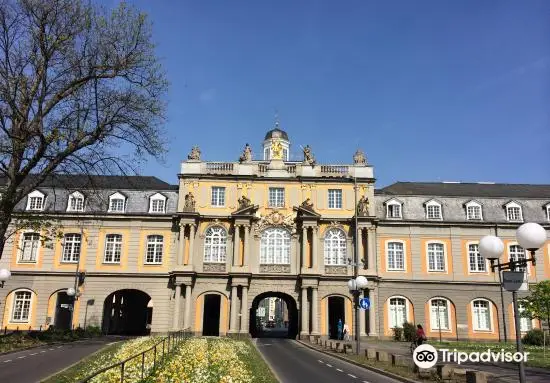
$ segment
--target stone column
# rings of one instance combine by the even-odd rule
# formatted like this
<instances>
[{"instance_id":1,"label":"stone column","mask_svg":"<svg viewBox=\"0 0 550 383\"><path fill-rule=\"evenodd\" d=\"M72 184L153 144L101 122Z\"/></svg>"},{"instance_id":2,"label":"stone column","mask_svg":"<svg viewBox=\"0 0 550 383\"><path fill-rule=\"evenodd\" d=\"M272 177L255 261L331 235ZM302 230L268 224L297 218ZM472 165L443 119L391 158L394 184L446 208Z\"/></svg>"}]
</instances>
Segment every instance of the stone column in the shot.
<instances>
[{"instance_id":1,"label":"stone column","mask_svg":"<svg viewBox=\"0 0 550 383\"><path fill-rule=\"evenodd\" d=\"M366 329L366 313L364 310L360 309L359 316L359 331L360 337L364 337L367 336ZM365 290L362 291L360 298L366 297L365 296Z\"/></svg>"},{"instance_id":2,"label":"stone column","mask_svg":"<svg viewBox=\"0 0 550 383\"><path fill-rule=\"evenodd\" d=\"M357 242L357 249L358 253L357 258L358 263L361 264L362 257L363 258L365 258L364 254L363 241L363 228L357 228L357 234L356 234L358 239ZM367 261L368 262L369 261L365 259L365 261Z\"/></svg>"},{"instance_id":3,"label":"stone column","mask_svg":"<svg viewBox=\"0 0 550 383\"><path fill-rule=\"evenodd\" d=\"M313 227L312 230L312 264L311 266L313 270L317 269L318 259L318 253L317 249L318 245L318 227Z\"/></svg>"},{"instance_id":4,"label":"stone column","mask_svg":"<svg viewBox=\"0 0 550 383\"><path fill-rule=\"evenodd\" d=\"M190 235L189 240L190 238L189 245L189 263L193 264L194 246L195 230L195 226L196 225L192 224L190 226Z\"/></svg>"},{"instance_id":5,"label":"stone column","mask_svg":"<svg viewBox=\"0 0 550 383\"><path fill-rule=\"evenodd\" d=\"M180 224L179 239L177 255L176 254L177 260L177 265L181 265L184 263L185 251L185 229L186 225Z\"/></svg>"},{"instance_id":6,"label":"stone column","mask_svg":"<svg viewBox=\"0 0 550 383\"><path fill-rule=\"evenodd\" d=\"M376 262L375 257L376 251L375 232L374 228L371 228L367 230L368 235L367 240L368 261L368 265L370 270L374 270L376 266Z\"/></svg>"},{"instance_id":7,"label":"stone column","mask_svg":"<svg viewBox=\"0 0 550 383\"><path fill-rule=\"evenodd\" d=\"M304 226L302 229L302 247L301 262L301 266L302 268L305 267L307 254L306 255L307 249L307 230L308 228Z\"/></svg>"},{"instance_id":8,"label":"stone column","mask_svg":"<svg viewBox=\"0 0 550 383\"><path fill-rule=\"evenodd\" d=\"M250 225L245 225L244 228L244 248L243 265L241 266L248 266L249 262L249 254L250 248L249 250L250 244Z\"/></svg>"},{"instance_id":9,"label":"stone column","mask_svg":"<svg viewBox=\"0 0 550 383\"><path fill-rule=\"evenodd\" d=\"M377 334L376 319L376 315L375 311L373 307L375 303L375 296L374 289L370 289L369 292L369 297L371 304L370 308L369 309L369 319L370 325L369 332L369 336L376 336Z\"/></svg>"},{"instance_id":10,"label":"stone column","mask_svg":"<svg viewBox=\"0 0 550 383\"><path fill-rule=\"evenodd\" d=\"M179 328L180 309L181 295L181 286L180 284L176 284L175 289L175 307L173 317L173 325L172 327L174 331L178 330Z\"/></svg>"},{"instance_id":11,"label":"stone column","mask_svg":"<svg viewBox=\"0 0 550 383\"><path fill-rule=\"evenodd\" d=\"M229 332L233 333L237 331L236 327L237 321L237 311L238 309L237 304L238 300L237 293L237 286L232 286L231 298L230 303L230 325Z\"/></svg>"},{"instance_id":12,"label":"stone column","mask_svg":"<svg viewBox=\"0 0 550 383\"><path fill-rule=\"evenodd\" d=\"M307 299L307 287L302 287L301 309L301 335L305 336L309 335L309 326L308 319L309 317Z\"/></svg>"},{"instance_id":13,"label":"stone column","mask_svg":"<svg viewBox=\"0 0 550 383\"><path fill-rule=\"evenodd\" d=\"M192 298L192 289L190 284L186 285L185 286L185 299L184 320L184 328L191 328L191 319L190 314L191 310Z\"/></svg>"},{"instance_id":14,"label":"stone column","mask_svg":"<svg viewBox=\"0 0 550 383\"><path fill-rule=\"evenodd\" d=\"M312 298L311 303L312 319L313 323L312 324L312 335L319 335L318 316L318 288L313 286L312 291Z\"/></svg>"},{"instance_id":15,"label":"stone column","mask_svg":"<svg viewBox=\"0 0 550 383\"><path fill-rule=\"evenodd\" d=\"M237 266L239 261L240 255L240 225L235 225L234 228L234 237L233 262L233 266Z\"/></svg>"},{"instance_id":16,"label":"stone column","mask_svg":"<svg viewBox=\"0 0 550 383\"><path fill-rule=\"evenodd\" d=\"M242 286L241 307L241 315L240 332L245 334L249 332L248 316L249 312L248 307L248 287L246 286Z\"/></svg>"}]
</instances>

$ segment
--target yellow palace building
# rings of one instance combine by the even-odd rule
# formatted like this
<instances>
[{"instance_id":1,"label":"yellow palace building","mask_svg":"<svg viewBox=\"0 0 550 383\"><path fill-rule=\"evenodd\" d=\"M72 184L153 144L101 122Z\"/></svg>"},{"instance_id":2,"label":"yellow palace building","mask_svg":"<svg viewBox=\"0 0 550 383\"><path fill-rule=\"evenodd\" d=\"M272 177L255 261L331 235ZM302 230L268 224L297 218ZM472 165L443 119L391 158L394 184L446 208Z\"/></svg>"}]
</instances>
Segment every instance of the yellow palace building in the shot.
<instances>
[{"instance_id":1,"label":"yellow palace building","mask_svg":"<svg viewBox=\"0 0 550 383\"><path fill-rule=\"evenodd\" d=\"M359 149L347 165L317 164L309 145L303 148L304 161L290 161L290 141L287 133L277 126L265 134L260 159L253 159L251 148L247 144L237 162L206 162L196 146L181 165L178 185L171 185L154 177L58 176L48 180L19 204L18 209L49 216L63 227L63 238L42 243L40 233L23 231L11 236L0 262L0 268L8 268L13 275L0 290L1 328L18 329L100 325L105 332L132 334L188 329L202 335L258 334L256 313L261 300L272 296L286 302L289 336L334 336L340 319L355 331L352 296L346 282L356 274L366 276L369 282L362 295L370 299L371 309L361 311L358 329L362 337L392 337L392 329L406 322L422 323L429 338L498 340L504 336L504 321L509 337L515 333L510 298L506 292L502 302L498 280L477 250L480 237L495 233L505 241L503 260L525 257L525 251L515 241L515 229L526 220L550 227L550 185L531 185L400 182L375 190L374 170ZM525 270L530 284L550 277L550 244L546 244L537 254L539 262ZM76 283L78 292L73 316L67 289ZM522 318L520 331L524 332L541 324Z\"/></svg>"}]
</instances>

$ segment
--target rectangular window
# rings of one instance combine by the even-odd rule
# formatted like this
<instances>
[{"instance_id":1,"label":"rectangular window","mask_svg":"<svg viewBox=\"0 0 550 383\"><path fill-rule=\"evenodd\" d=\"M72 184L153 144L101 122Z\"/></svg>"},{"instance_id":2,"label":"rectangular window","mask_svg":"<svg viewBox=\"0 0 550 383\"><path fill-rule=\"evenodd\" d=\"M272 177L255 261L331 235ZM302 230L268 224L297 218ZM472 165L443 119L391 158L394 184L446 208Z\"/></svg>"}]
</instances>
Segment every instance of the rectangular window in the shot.
<instances>
[{"instance_id":1,"label":"rectangular window","mask_svg":"<svg viewBox=\"0 0 550 383\"><path fill-rule=\"evenodd\" d=\"M399 242L389 242L387 246L388 246L388 270L393 271L404 271L404 248L403 243Z\"/></svg>"},{"instance_id":2,"label":"rectangular window","mask_svg":"<svg viewBox=\"0 0 550 383\"><path fill-rule=\"evenodd\" d=\"M212 187L211 192L211 205L217 207L221 207L225 206L225 187Z\"/></svg>"},{"instance_id":3,"label":"rectangular window","mask_svg":"<svg viewBox=\"0 0 550 383\"><path fill-rule=\"evenodd\" d=\"M151 212L154 213L163 213L164 211L164 209L165 201L161 199L154 199L152 200L151 201Z\"/></svg>"},{"instance_id":4,"label":"rectangular window","mask_svg":"<svg viewBox=\"0 0 550 383\"><path fill-rule=\"evenodd\" d=\"M284 188L278 188L270 187L269 190L269 207L284 207L285 203Z\"/></svg>"},{"instance_id":5,"label":"rectangular window","mask_svg":"<svg viewBox=\"0 0 550 383\"><path fill-rule=\"evenodd\" d=\"M470 272L486 272L486 262L483 256L479 252L479 244L468 244L469 267Z\"/></svg>"},{"instance_id":6,"label":"rectangular window","mask_svg":"<svg viewBox=\"0 0 550 383\"><path fill-rule=\"evenodd\" d=\"M521 246L517 245L510 245L509 248L509 261L514 261L525 260L526 258L526 253L524 249ZM524 266L520 267L516 267L516 271L526 272L527 268Z\"/></svg>"},{"instance_id":7,"label":"rectangular window","mask_svg":"<svg viewBox=\"0 0 550 383\"><path fill-rule=\"evenodd\" d=\"M520 207L516 207L512 206L507 208L507 219L510 221L521 221L522 219L521 213L521 209Z\"/></svg>"},{"instance_id":8,"label":"rectangular window","mask_svg":"<svg viewBox=\"0 0 550 383\"><path fill-rule=\"evenodd\" d=\"M449 330L449 321L448 308L447 301L442 299L433 299L431 302L431 313L430 317L431 321L431 330L437 330L441 329L444 330Z\"/></svg>"},{"instance_id":9,"label":"rectangular window","mask_svg":"<svg viewBox=\"0 0 550 383\"><path fill-rule=\"evenodd\" d=\"M14 293L14 301L12 313L12 322L28 322L30 317L31 297L32 297L31 292L27 291L19 291Z\"/></svg>"},{"instance_id":10,"label":"rectangular window","mask_svg":"<svg viewBox=\"0 0 550 383\"><path fill-rule=\"evenodd\" d=\"M438 205L428 205L427 208L427 218L430 219L441 219L441 207Z\"/></svg>"},{"instance_id":11,"label":"rectangular window","mask_svg":"<svg viewBox=\"0 0 550 383\"><path fill-rule=\"evenodd\" d=\"M36 263L38 251L40 244L40 235L37 233L24 233L23 235L20 252L19 259L19 263Z\"/></svg>"},{"instance_id":12,"label":"rectangular window","mask_svg":"<svg viewBox=\"0 0 550 383\"><path fill-rule=\"evenodd\" d=\"M157 235L147 236L147 243L146 258L145 262L148 264L162 264L163 242L163 236Z\"/></svg>"},{"instance_id":13,"label":"rectangular window","mask_svg":"<svg viewBox=\"0 0 550 383\"><path fill-rule=\"evenodd\" d=\"M480 220L481 218L481 207L479 206L474 205L470 206L467 206L467 219L470 220Z\"/></svg>"},{"instance_id":14,"label":"rectangular window","mask_svg":"<svg viewBox=\"0 0 550 383\"><path fill-rule=\"evenodd\" d=\"M387 206L387 217L390 218L401 218L401 205L397 204L391 204Z\"/></svg>"},{"instance_id":15,"label":"rectangular window","mask_svg":"<svg viewBox=\"0 0 550 383\"><path fill-rule=\"evenodd\" d=\"M428 271L443 272L445 271L445 260L444 245L439 243L429 243L428 246Z\"/></svg>"},{"instance_id":16,"label":"rectangular window","mask_svg":"<svg viewBox=\"0 0 550 383\"><path fill-rule=\"evenodd\" d=\"M122 235L116 234L107 234L106 237L105 250L104 259L104 263L120 263L121 257L122 239Z\"/></svg>"},{"instance_id":17,"label":"rectangular window","mask_svg":"<svg viewBox=\"0 0 550 383\"><path fill-rule=\"evenodd\" d=\"M489 305L487 301L478 300L473 302L473 308L474 330L483 331L490 331L491 329L490 322L490 318Z\"/></svg>"},{"instance_id":18,"label":"rectangular window","mask_svg":"<svg viewBox=\"0 0 550 383\"><path fill-rule=\"evenodd\" d=\"M124 199L118 198L114 198L110 200L110 206L109 211L114 212L124 212Z\"/></svg>"},{"instance_id":19,"label":"rectangular window","mask_svg":"<svg viewBox=\"0 0 550 383\"><path fill-rule=\"evenodd\" d=\"M328 205L329 209L341 209L342 207L342 190L340 189L329 189L328 192Z\"/></svg>"},{"instance_id":20,"label":"rectangular window","mask_svg":"<svg viewBox=\"0 0 550 383\"><path fill-rule=\"evenodd\" d=\"M62 262L70 262L74 263L78 262L80 254L81 248L81 234L66 234L64 240L64 246L63 251Z\"/></svg>"},{"instance_id":21,"label":"rectangular window","mask_svg":"<svg viewBox=\"0 0 550 383\"><path fill-rule=\"evenodd\" d=\"M29 210L42 210L43 206L43 197L30 197L29 208Z\"/></svg>"}]
</instances>

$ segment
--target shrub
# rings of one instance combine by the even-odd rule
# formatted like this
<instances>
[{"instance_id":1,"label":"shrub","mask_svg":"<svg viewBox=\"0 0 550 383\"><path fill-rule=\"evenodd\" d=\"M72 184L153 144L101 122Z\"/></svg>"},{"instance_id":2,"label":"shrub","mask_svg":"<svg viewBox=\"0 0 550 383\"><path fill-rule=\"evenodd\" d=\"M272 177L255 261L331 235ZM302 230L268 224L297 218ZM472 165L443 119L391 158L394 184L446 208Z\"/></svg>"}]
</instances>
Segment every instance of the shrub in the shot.
<instances>
[{"instance_id":1,"label":"shrub","mask_svg":"<svg viewBox=\"0 0 550 383\"><path fill-rule=\"evenodd\" d=\"M100 327L98 326L89 326L86 328L86 332L87 336L92 337L97 337L102 335L102 331Z\"/></svg>"},{"instance_id":2,"label":"shrub","mask_svg":"<svg viewBox=\"0 0 550 383\"><path fill-rule=\"evenodd\" d=\"M542 330L538 329L533 329L529 331L528 331L526 335L523 337L522 342L523 343L527 345L543 346L544 342L544 334Z\"/></svg>"},{"instance_id":3,"label":"shrub","mask_svg":"<svg viewBox=\"0 0 550 383\"><path fill-rule=\"evenodd\" d=\"M403 329L398 327L396 327L392 329L393 331L393 339L396 341L401 341L403 332Z\"/></svg>"},{"instance_id":4,"label":"shrub","mask_svg":"<svg viewBox=\"0 0 550 383\"><path fill-rule=\"evenodd\" d=\"M404 340L408 342L411 342L415 340L416 336L416 330L414 324L407 322L406 321L403 325L403 332Z\"/></svg>"}]
</instances>

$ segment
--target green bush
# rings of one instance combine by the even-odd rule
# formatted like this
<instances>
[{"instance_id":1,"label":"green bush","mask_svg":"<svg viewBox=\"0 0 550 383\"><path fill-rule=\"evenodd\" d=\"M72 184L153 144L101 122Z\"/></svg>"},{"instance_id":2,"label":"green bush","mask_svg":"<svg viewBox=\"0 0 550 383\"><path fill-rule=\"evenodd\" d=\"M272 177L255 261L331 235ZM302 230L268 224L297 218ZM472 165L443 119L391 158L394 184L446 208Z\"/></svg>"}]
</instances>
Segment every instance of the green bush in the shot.
<instances>
[{"instance_id":1,"label":"green bush","mask_svg":"<svg viewBox=\"0 0 550 383\"><path fill-rule=\"evenodd\" d=\"M522 343L527 345L542 346L544 345L544 334L542 330L538 329L532 329L523 337L522 342Z\"/></svg>"},{"instance_id":2,"label":"green bush","mask_svg":"<svg viewBox=\"0 0 550 383\"><path fill-rule=\"evenodd\" d=\"M97 337L103 335L102 332L101 328L98 326L88 326L86 329L86 334L90 337Z\"/></svg>"},{"instance_id":3,"label":"green bush","mask_svg":"<svg viewBox=\"0 0 550 383\"><path fill-rule=\"evenodd\" d=\"M396 341L401 341L403 332L403 329L398 327L396 327L392 329L393 331L393 339Z\"/></svg>"},{"instance_id":4,"label":"green bush","mask_svg":"<svg viewBox=\"0 0 550 383\"><path fill-rule=\"evenodd\" d=\"M411 342L415 340L416 336L416 329L413 323L405 322L403 325L403 332L404 340L408 342Z\"/></svg>"}]
</instances>

